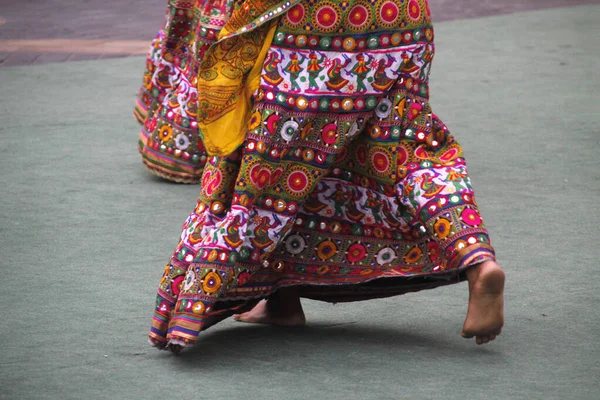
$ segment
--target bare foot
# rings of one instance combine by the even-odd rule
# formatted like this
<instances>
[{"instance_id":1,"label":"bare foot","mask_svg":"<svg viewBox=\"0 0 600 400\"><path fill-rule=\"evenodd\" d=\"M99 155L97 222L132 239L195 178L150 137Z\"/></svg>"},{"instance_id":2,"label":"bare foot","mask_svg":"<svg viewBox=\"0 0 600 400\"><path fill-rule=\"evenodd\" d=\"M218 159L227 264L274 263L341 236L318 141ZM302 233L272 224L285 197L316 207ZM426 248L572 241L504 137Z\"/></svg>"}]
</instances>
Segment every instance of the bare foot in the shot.
<instances>
[{"instance_id":1,"label":"bare foot","mask_svg":"<svg viewBox=\"0 0 600 400\"><path fill-rule=\"evenodd\" d=\"M245 313L233 315L234 320L241 322L266 324L284 326L300 326L305 325L306 319L296 290L292 288L280 290L267 300L263 300L256 305L253 309Z\"/></svg>"},{"instance_id":2,"label":"bare foot","mask_svg":"<svg viewBox=\"0 0 600 400\"><path fill-rule=\"evenodd\" d=\"M495 339L501 332L504 322L504 317L503 308L504 304L503 295L505 276L504 272L496 262L490 260L469 268L466 273L469 284L469 301L467 314L461 335L465 338L470 338L475 337L478 345L487 343Z\"/></svg>"}]
</instances>

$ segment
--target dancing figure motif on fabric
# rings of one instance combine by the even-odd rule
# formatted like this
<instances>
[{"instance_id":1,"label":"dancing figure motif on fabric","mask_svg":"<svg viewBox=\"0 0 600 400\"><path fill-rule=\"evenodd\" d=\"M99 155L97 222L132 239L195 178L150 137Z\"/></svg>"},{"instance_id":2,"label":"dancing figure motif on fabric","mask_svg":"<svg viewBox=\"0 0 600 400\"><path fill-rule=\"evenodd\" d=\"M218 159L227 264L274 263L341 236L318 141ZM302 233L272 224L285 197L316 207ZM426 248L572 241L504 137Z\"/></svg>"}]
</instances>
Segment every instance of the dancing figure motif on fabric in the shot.
<instances>
[{"instance_id":1,"label":"dancing figure motif on fabric","mask_svg":"<svg viewBox=\"0 0 600 400\"><path fill-rule=\"evenodd\" d=\"M319 85L317 81L321 71L324 69L321 65L326 58L324 54L320 54L320 59L318 54L314 52L310 52L308 57L309 59L309 63L307 68L309 85L307 91L308 92L314 92L319 90Z\"/></svg>"},{"instance_id":2,"label":"dancing figure motif on fabric","mask_svg":"<svg viewBox=\"0 0 600 400\"><path fill-rule=\"evenodd\" d=\"M341 73L343 69L347 67L350 62L350 59L347 55L343 54L343 61L339 58L335 58L331 61L331 65L327 72L328 81L326 83L327 88L333 91L340 92L349 82L349 80L343 78Z\"/></svg>"},{"instance_id":3,"label":"dancing figure motif on fabric","mask_svg":"<svg viewBox=\"0 0 600 400\"><path fill-rule=\"evenodd\" d=\"M282 83L284 79L279 72L278 66L283 60L283 55L275 51L271 51L268 55L265 64L264 68L265 72L262 76L265 81L269 84L275 87Z\"/></svg>"},{"instance_id":4,"label":"dancing figure motif on fabric","mask_svg":"<svg viewBox=\"0 0 600 400\"><path fill-rule=\"evenodd\" d=\"M367 78L367 74L371 71L367 65L374 59L369 56L365 58L365 54L359 54L356 58L357 62L348 73L356 77L356 92L361 93L367 92L367 88L364 82Z\"/></svg>"},{"instance_id":5,"label":"dancing figure motif on fabric","mask_svg":"<svg viewBox=\"0 0 600 400\"><path fill-rule=\"evenodd\" d=\"M303 70L301 64L305 61L306 57L304 55L294 52L289 55L290 62L284 67L283 71L285 71L290 81L291 87L290 91L295 93L302 91L297 81L300 79L300 75Z\"/></svg>"},{"instance_id":6,"label":"dancing figure motif on fabric","mask_svg":"<svg viewBox=\"0 0 600 400\"><path fill-rule=\"evenodd\" d=\"M380 59L377 64L377 68L374 75L374 80L372 85L374 89L383 92L389 90L396 80L399 72L393 70L393 74L397 76L390 78L387 74L386 69L392 66L396 62L395 58L388 54L386 54L388 60Z\"/></svg>"}]
</instances>

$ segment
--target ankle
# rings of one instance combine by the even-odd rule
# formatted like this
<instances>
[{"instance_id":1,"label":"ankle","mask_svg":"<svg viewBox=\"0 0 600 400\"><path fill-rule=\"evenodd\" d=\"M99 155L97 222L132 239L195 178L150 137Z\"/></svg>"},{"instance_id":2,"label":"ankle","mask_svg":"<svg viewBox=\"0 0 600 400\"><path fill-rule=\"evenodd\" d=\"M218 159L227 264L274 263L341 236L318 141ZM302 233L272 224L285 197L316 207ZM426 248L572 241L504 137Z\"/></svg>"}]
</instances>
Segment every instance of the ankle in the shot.
<instances>
[{"instance_id":1,"label":"ankle","mask_svg":"<svg viewBox=\"0 0 600 400\"><path fill-rule=\"evenodd\" d=\"M268 298L266 306L268 313L289 315L298 313L302 313L302 308L299 296L297 290L286 288L278 291Z\"/></svg>"},{"instance_id":2,"label":"ankle","mask_svg":"<svg viewBox=\"0 0 600 400\"><path fill-rule=\"evenodd\" d=\"M486 260L481 263L473 265L467 268L465 272L467 281L471 284L478 280L482 272L492 270L501 270L500 266L493 260Z\"/></svg>"}]
</instances>

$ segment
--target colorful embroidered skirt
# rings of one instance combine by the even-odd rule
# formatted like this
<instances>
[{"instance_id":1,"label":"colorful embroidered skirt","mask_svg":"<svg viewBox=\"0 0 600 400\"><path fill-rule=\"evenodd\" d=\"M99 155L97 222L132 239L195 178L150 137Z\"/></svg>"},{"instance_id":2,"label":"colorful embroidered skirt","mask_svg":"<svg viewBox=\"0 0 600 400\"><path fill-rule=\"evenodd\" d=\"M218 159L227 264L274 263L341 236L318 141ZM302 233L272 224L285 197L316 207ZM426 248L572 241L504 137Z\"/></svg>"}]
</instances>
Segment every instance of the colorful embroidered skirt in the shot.
<instances>
[{"instance_id":1,"label":"colorful embroidered skirt","mask_svg":"<svg viewBox=\"0 0 600 400\"><path fill-rule=\"evenodd\" d=\"M163 58L166 53L180 64L190 56L172 49L165 53L165 36L158 37L150 60L146 86L141 91L140 116L148 115L142 135L142 153L148 166L163 175L186 181L201 180L201 191L196 207L184 223L180 242L166 266L158 290L150 341L159 348L169 344L193 345L200 331L236 312L244 310L283 287L297 286L302 297L333 302L363 300L400 294L457 282L465 268L495 256L477 207L459 144L429 106L428 76L434 52L433 33L426 0L351 0L342 2L316 1L284 2L272 11L280 21L264 65L260 87L256 93L243 147L228 156L206 158L188 110L193 110L193 77L173 68L164 72L165 90L158 89L160 72L171 66Z\"/></svg>"}]
</instances>

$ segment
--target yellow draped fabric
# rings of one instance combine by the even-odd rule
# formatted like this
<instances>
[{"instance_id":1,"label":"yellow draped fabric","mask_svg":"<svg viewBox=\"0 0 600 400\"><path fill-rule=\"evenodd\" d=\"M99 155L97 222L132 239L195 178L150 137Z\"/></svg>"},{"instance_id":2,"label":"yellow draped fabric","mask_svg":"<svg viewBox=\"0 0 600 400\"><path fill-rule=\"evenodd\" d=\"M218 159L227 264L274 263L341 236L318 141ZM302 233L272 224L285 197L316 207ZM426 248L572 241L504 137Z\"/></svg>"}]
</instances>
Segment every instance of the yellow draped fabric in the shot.
<instances>
[{"instance_id":1,"label":"yellow draped fabric","mask_svg":"<svg viewBox=\"0 0 600 400\"><path fill-rule=\"evenodd\" d=\"M198 77L198 125L208 154L221 156L229 154L243 143L246 131L246 127L252 105L251 96L259 87L262 68L276 29L277 20L243 34L227 37L232 33L226 24L220 34L220 41L209 49L200 67Z\"/></svg>"}]
</instances>

